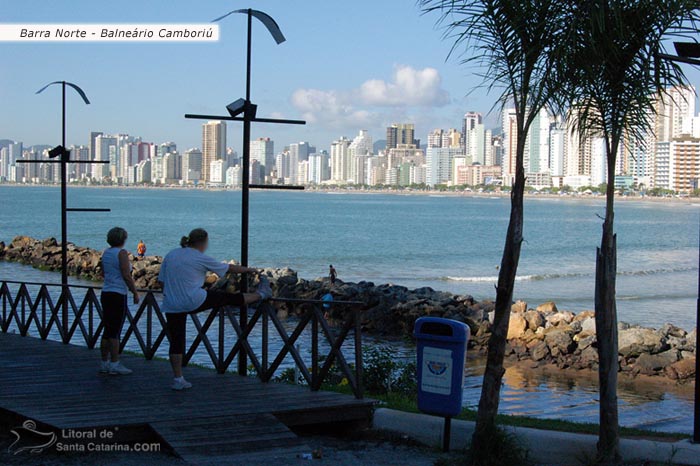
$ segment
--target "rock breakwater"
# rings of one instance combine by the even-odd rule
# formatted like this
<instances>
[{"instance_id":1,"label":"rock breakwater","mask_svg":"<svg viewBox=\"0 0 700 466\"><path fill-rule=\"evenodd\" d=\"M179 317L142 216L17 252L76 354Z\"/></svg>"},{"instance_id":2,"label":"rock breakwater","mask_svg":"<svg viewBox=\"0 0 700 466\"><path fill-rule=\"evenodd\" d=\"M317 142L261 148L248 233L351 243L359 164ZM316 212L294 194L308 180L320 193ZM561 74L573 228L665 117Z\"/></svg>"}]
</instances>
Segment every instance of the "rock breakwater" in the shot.
<instances>
[{"instance_id":1,"label":"rock breakwater","mask_svg":"<svg viewBox=\"0 0 700 466\"><path fill-rule=\"evenodd\" d=\"M365 281L355 283L338 281L333 285L325 278L309 280L298 277L296 272L288 268L265 269L277 298L318 299L331 292L335 300L360 301L364 303L363 328L367 333L390 337L406 337L412 335L414 322L419 317L428 315L458 320L468 324L472 334L470 349L485 352L493 321L494 303L488 300L476 300L470 295L456 295L426 287L414 289L392 284L376 284ZM510 361L530 361L531 365L555 365L561 369L596 370L598 366L594 311L584 311L577 314L566 310L559 310L554 302L546 302L533 308L520 300L512 305L506 353ZM657 330L621 322L619 326L619 367L621 372L633 375L663 376L681 382L691 379L695 375L696 330L688 331L667 323ZM60 270L61 248L53 237L41 240L19 235L8 244L0 242L0 260L17 262L48 270ZM90 280L101 281L100 251L68 244L68 273ZM148 289L156 288L162 258L157 256L137 257L130 255L137 287ZM208 276L206 286L219 286L234 290L236 286L235 277L219 277ZM329 316L331 320L341 320L346 309L333 307ZM296 311L279 304L279 313L292 314Z\"/></svg>"}]
</instances>

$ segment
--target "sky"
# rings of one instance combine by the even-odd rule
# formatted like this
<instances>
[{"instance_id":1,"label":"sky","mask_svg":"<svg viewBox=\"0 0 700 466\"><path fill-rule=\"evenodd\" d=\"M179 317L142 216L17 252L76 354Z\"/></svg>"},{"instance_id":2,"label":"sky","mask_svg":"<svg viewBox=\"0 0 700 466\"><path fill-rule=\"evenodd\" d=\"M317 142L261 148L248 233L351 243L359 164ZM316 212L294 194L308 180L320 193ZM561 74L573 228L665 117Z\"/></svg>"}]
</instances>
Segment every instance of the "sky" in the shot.
<instances>
[{"instance_id":1,"label":"sky","mask_svg":"<svg viewBox=\"0 0 700 466\"><path fill-rule=\"evenodd\" d=\"M414 0L292 0L251 0L247 2L212 0L121 0L114 2L87 0L0 0L0 22L14 23L206 23L230 10L250 7L264 11L276 19L288 41L278 46L260 23L253 25L253 70L252 101L258 105L258 116L306 119L305 127L258 124L253 126L252 137L272 137L277 151L292 142L307 141L324 150L339 136L352 137L365 128L375 140L384 139L386 126L395 122L415 122L416 136L427 142L427 133L434 128L461 128L461 118L466 111L484 112L486 127L498 127L498 109L491 111L498 91L488 95L476 70L459 63L459 57L447 58L451 43L443 38L443 30L437 27L438 14L423 15ZM180 150L201 146L201 121L184 119L184 113L226 114L225 105L245 94L245 16L233 15L222 21L220 41L184 44L156 42L30 43L0 42L0 58L4 64L0 79L0 137L24 142L25 146L37 144L56 145L60 136L60 92L57 86L37 96L34 92L50 81L67 80L82 86L92 103L86 107L75 94L68 97L68 144L87 144L89 132L127 133L155 143L174 141ZM242 129L239 123L228 123L227 144L239 151Z\"/></svg>"}]
</instances>

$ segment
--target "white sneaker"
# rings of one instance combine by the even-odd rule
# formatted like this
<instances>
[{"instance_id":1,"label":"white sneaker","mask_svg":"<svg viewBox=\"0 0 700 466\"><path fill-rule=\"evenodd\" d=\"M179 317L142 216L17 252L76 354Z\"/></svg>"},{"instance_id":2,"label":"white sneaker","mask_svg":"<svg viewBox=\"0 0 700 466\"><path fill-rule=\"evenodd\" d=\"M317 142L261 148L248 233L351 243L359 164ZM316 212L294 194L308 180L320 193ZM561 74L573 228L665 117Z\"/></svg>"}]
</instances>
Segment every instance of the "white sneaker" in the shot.
<instances>
[{"instance_id":1,"label":"white sneaker","mask_svg":"<svg viewBox=\"0 0 700 466\"><path fill-rule=\"evenodd\" d=\"M100 373L104 374L109 373L110 366L110 362L108 361L101 361L101 364L99 372Z\"/></svg>"},{"instance_id":2,"label":"white sneaker","mask_svg":"<svg viewBox=\"0 0 700 466\"><path fill-rule=\"evenodd\" d=\"M174 390L180 391L186 389L192 388L192 384L184 379L184 377L179 377L181 378L177 378L173 379L173 383L171 387Z\"/></svg>"},{"instance_id":3,"label":"white sneaker","mask_svg":"<svg viewBox=\"0 0 700 466\"><path fill-rule=\"evenodd\" d=\"M125 375L132 374L133 371L121 364L121 362L118 362L114 363L110 363L109 368L109 374L112 375Z\"/></svg>"}]
</instances>

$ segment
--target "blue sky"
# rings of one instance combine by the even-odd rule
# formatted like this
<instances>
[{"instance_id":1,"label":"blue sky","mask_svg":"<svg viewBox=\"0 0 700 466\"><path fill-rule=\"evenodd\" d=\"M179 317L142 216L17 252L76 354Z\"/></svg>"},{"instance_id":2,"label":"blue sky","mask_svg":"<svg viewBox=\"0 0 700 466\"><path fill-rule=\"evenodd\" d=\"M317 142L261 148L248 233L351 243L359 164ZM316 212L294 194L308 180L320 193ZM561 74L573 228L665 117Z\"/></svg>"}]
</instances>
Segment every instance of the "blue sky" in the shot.
<instances>
[{"instance_id":1,"label":"blue sky","mask_svg":"<svg viewBox=\"0 0 700 466\"><path fill-rule=\"evenodd\" d=\"M113 2L86 0L51 2L43 0L0 0L0 19L5 23L204 23L233 9L251 7L267 12L277 20L288 41L277 46L261 25L254 25L253 50L253 101L258 104L258 115L308 119L307 127L259 125L253 127L253 137L272 136L278 150L289 143L306 139L320 148L328 148L331 141L341 135L352 137L361 129L367 129L375 139L383 139L386 125L397 121L415 121L417 136L425 141L428 131L436 127L461 127L461 116L467 111L489 112L496 97L480 89L470 93L482 81L454 58L446 60L450 45L435 26L436 15L422 16L414 0L355 0L347 3L334 0L262 0L249 2L202 0L121 0ZM65 79L81 85L93 103L85 107L76 96L69 98L68 143L86 143L90 130L137 135L150 142L175 141L181 150L201 144L200 122L183 118L184 113L225 113L224 105L244 95L245 37L245 17L236 14L221 22L221 40L216 43L32 43L0 43L3 71L0 75L0 138L17 139L27 144L55 144L60 134L59 91L57 87L37 96L33 93L49 81ZM230 124L227 143L240 151L241 130L239 124ZM496 111L487 118L487 126L497 126L498 116Z\"/></svg>"}]
</instances>

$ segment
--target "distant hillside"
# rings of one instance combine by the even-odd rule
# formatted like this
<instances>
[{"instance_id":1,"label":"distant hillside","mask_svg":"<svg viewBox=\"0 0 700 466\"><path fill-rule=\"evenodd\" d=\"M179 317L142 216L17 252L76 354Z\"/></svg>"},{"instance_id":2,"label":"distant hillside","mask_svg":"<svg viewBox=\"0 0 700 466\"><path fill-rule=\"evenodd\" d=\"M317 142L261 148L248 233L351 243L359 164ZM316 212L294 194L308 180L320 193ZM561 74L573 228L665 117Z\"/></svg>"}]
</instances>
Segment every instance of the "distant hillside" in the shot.
<instances>
[{"instance_id":1,"label":"distant hillside","mask_svg":"<svg viewBox=\"0 0 700 466\"><path fill-rule=\"evenodd\" d=\"M376 154L380 151L385 150L386 146L386 140L384 139L380 139L382 140L378 140L373 143L373 153Z\"/></svg>"}]
</instances>

